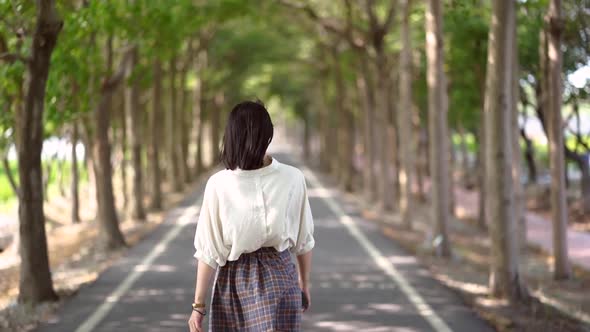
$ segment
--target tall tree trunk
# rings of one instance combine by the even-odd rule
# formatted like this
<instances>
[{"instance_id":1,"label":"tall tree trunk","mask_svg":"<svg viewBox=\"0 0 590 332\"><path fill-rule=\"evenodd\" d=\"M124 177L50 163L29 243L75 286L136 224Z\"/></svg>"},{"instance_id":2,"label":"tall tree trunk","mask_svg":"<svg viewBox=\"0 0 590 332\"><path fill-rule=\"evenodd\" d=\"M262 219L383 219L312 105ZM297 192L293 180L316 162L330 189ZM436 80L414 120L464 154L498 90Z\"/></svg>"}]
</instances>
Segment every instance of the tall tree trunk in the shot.
<instances>
[{"instance_id":1,"label":"tall tree trunk","mask_svg":"<svg viewBox=\"0 0 590 332\"><path fill-rule=\"evenodd\" d=\"M119 71L108 78L101 88L101 94L99 102L94 111L94 116L95 128L94 132L93 157L94 171L96 183L97 215L101 228L102 245L108 249L116 249L126 246L125 241L120 229L119 224L113 191L112 177L111 152L111 146L109 138L109 131L111 114L112 99L117 87L124 78L125 67L130 54L126 54L120 65ZM112 36L107 40L107 68L112 68L113 55L112 44Z\"/></svg>"},{"instance_id":2,"label":"tall tree trunk","mask_svg":"<svg viewBox=\"0 0 590 332\"><path fill-rule=\"evenodd\" d=\"M202 149L203 137L202 133L203 131L204 113L202 108L203 100L202 102L203 90L203 73L207 66L207 53L205 50L201 50L197 53L195 62L196 72L196 76L195 87L193 93L193 124L192 128L193 132L192 134L193 140L196 144L196 148L193 160L193 176L197 176L203 171L203 147Z\"/></svg>"},{"instance_id":3,"label":"tall tree trunk","mask_svg":"<svg viewBox=\"0 0 590 332\"><path fill-rule=\"evenodd\" d=\"M79 132L78 125L75 120L72 125L71 140L71 158L72 168L71 175L72 173L71 182L71 223L79 223L81 219L79 212L79 170L78 165L77 146L79 139Z\"/></svg>"},{"instance_id":4,"label":"tall tree trunk","mask_svg":"<svg viewBox=\"0 0 590 332\"><path fill-rule=\"evenodd\" d=\"M117 114L119 117L120 127L120 137L119 144L120 162L119 162L121 181L121 188L120 192L123 199L123 210L125 213L129 205L128 179L127 172L128 166L127 153L128 138L125 108L125 98L124 93L117 91L114 94L114 103ZM113 135L115 137L116 130L112 127ZM115 152L116 150L116 142L115 144Z\"/></svg>"},{"instance_id":5,"label":"tall tree trunk","mask_svg":"<svg viewBox=\"0 0 590 332\"><path fill-rule=\"evenodd\" d=\"M582 204L584 213L590 213L590 165L585 161L578 164L580 169L582 173L581 182L582 193L581 191L582 198Z\"/></svg>"},{"instance_id":6,"label":"tall tree trunk","mask_svg":"<svg viewBox=\"0 0 590 332\"><path fill-rule=\"evenodd\" d=\"M480 65L476 65L475 70L475 74L477 79L480 83L479 87L481 100L481 113L479 119L479 125L476 133L478 140L477 162L478 170L477 174L478 198L478 215L477 224L480 230L486 230L487 226L485 222L485 214L486 190L485 186L486 168L485 156L486 154L485 150L487 146L485 140L485 118L484 114L486 88L485 87L485 71ZM482 43L478 43L479 46Z\"/></svg>"},{"instance_id":7,"label":"tall tree trunk","mask_svg":"<svg viewBox=\"0 0 590 332\"><path fill-rule=\"evenodd\" d=\"M442 3L437 0L428 0L426 11L426 44L428 68L427 72L428 96L429 124L430 170L432 189L432 220L435 224L436 234L439 239L439 253L447 258L451 253L447 227L450 219L449 208L450 178L448 178L449 172L448 125L447 121L448 101L446 93L446 80L443 68L444 60L444 53L442 33Z\"/></svg>"},{"instance_id":8,"label":"tall tree trunk","mask_svg":"<svg viewBox=\"0 0 590 332\"><path fill-rule=\"evenodd\" d=\"M84 157L83 163L86 169L88 178L87 189L87 197L96 197L96 176L95 176L92 158L92 154L94 150L94 144L93 139L94 135L90 123L90 117L84 117L81 122L82 134L82 141L84 148ZM88 91L95 91L89 88Z\"/></svg>"},{"instance_id":9,"label":"tall tree trunk","mask_svg":"<svg viewBox=\"0 0 590 332\"><path fill-rule=\"evenodd\" d=\"M339 54L337 48L333 46L332 51L332 58L334 69L334 75L336 91L336 96L337 114L336 118L337 122L336 126L337 130L336 141L337 151L337 173L340 184L346 191L352 191L352 176L350 164L352 162L351 158L351 154L349 150L353 148L350 144L350 139L355 134L349 131L349 108L346 104L347 97L345 84Z\"/></svg>"},{"instance_id":10,"label":"tall tree trunk","mask_svg":"<svg viewBox=\"0 0 590 332\"><path fill-rule=\"evenodd\" d=\"M368 63L367 55L359 53L360 71L359 79L358 83L359 89L363 93L364 105L363 131L364 133L363 177L364 181L364 194L366 202L374 202L377 194L376 161L376 151L374 143L375 131L375 124L374 120L375 106L374 89L373 78Z\"/></svg>"},{"instance_id":11,"label":"tall tree trunk","mask_svg":"<svg viewBox=\"0 0 590 332\"><path fill-rule=\"evenodd\" d=\"M486 197L486 179L486 167L487 167L485 159L486 154L487 144L485 141L485 128L486 124L485 117L482 113L478 134L479 138L478 155L478 201L478 215L477 224L480 230L485 230L489 227L486 223L486 211L485 213L487 200Z\"/></svg>"},{"instance_id":12,"label":"tall tree trunk","mask_svg":"<svg viewBox=\"0 0 590 332\"><path fill-rule=\"evenodd\" d=\"M493 14L489 38L484 116L485 116L486 170L486 221L490 228L492 261L491 265L490 288L493 295L507 298L512 302L523 300L526 296L526 289L519 271L518 225L517 206L514 187L514 167L519 167L513 153L516 132L512 123L514 119L513 113L517 111L513 88L515 75L513 62L515 42L515 27L516 21L515 4L513 0L494 0L493 5Z\"/></svg>"},{"instance_id":13,"label":"tall tree trunk","mask_svg":"<svg viewBox=\"0 0 590 332\"><path fill-rule=\"evenodd\" d=\"M211 132L212 154L212 159L213 165L217 165L220 161L220 157L221 117L221 113L224 106L225 100L225 96L222 91L215 95L214 100L214 108L211 113Z\"/></svg>"},{"instance_id":14,"label":"tall tree trunk","mask_svg":"<svg viewBox=\"0 0 590 332\"><path fill-rule=\"evenodd\" d=\"M153 64L153 69L154 81L152 91L152 102L153 104L152 111L149 116L150 136L150 140L147 153L150 167L149 169L150 173L149 179L150 181L150 201L149 206L151 210L161 210L163 206L162 203L161 177L160 152L160 146L162 135L161 128L162 116L162 102L161 98L162 86L162 66L160 60L156 58Z\"/></svg>"},{"instance_id":15,"label":"tall tree trunk","mask_svg":"<svg viewBox=\"0 0 590 332\"><path fill-rule=\"evenodd\" d=\"M410 26L411 0L401 0L403 17L401 29L402 46L399 63L400 68L399 93L398 126L400 137L400 159L401 159L399 172L400 188L399 206L403 222L408 228L412 228L412 211L414 207L412 192L412 187L416 165L415 160L416 142L413 134L412 121L412 112L413 108L412 101L412 48L410 35L411 31Z\"/></svg>"},{"instance_id":16,"label":"tall tree trunk","mask_svg":"<svg viewBox=\"0 0 590 332\"><path fill-rule=\"evenodd\" d=\"M416 176L418 191L418 195L421 201L425 202L426 198L425 181L425 177L428 171L428 150L426 134L427 130L423 129L420 125L419 116L419 111L415 111L415 116L414 127L417 134L417 148L416 153L417 157L416 166L417 169Z\"/></svg>"},{"instance_id":17,"label":"tall tree trunk","mask_svg":"<svg viewBox=\"0 0 590 332\"><path fill-rule=\"evenodd\" d=\"M448 164L449 166L448 171L449 185L449 189L448 193L449 197L448 204L449 202L449 212L452 217L456 216L455 215L455 208L456 204L455 195L455 178L454 173L455 175L456 155L455 150L453 144L452 135L451 131L447 130L448 134L446 142L448 151Z\"/></svg>"},{"instance_id":18,"label":"tall tree trunk","mask_svg":"<svg viewBox=\"0 0 590 332\"><path fill-rule=\"evenodd\" d=\"M330 136L329 129L329 125L328 108L326 105L327 97L325 93L324 94L325 90L320 88L319 84L318 82L313 92L314 96L315 105L318 110L319 126L320 144L320 148L319 165L321 170L325 172L329 171L330 166L329 163L330 160L329 155L329 142L328 137Z\"/></svg>"},{"instance_id":19,"label":"tall tree trunk","mask_svg":"<svg viewBox=\"0 0 590 332\"><path fill-rule=\"evenodd\" d=\"M385 68L387 67L385 52L380 46L377 50L375 65L375 73L377 77L376 93L377 91L374 135L376 135L373 142L376 151L379 156L376 161L378 164L378 175L380 179L377 184L378 192L378 200L380 207L383 211L392 211L396 202L395 187L391 172L392 164L392 157L391 134L387 99L389 94L387 80L388 73Z\"/></svg>"},{"instance_id":20,"label":"tall tree trunk","mask_svg":"<svg viewBox=\"0 0 590 332\"><path fill-rule=\"evenodd\" d=\"M518 60L517 28L515 19L515 23L510 25L512 38L510 48L512 55L509 57L512 68L511 83L511 104L514 108L511 121L512 129L512 156L513 160L512 165L512 176L514 187L515 209L515 219L517 222L517 229L519 249L519 266L524 267L526 255L528 249L527 236L526 205L526 200L524 187L521 179L522 171L522 151L520 143L518 103L520 99L520 64Z\"/></svg>"},{"instance_id":21,"label":"tall tree trunk","mask_svg":"<svg viewBox=\"0 0 590 332\"><path fill-rule=\"evenodd\" d=\"M572 275L568 257L567 232L568 219L567 202L567 195L565 181L564 145L563 132L563 121L561 113L562 99L562 67L561 42L563 29L561 0L550 0L547 18L548 22L548 48L547 52L549 63L547 82L548 95L546 115L548 116L550 166L551 172L551 214L553 225L554 269L554 279L567 279Z\"/></svg>"},{"instance_id":22,"label":"tall tree trunk","mask_svg":"<svg viewBox=\"0 0 590 332\"><path fill-rule=\"evenodd\" d=\"M142 137L141 126L143 122L141 121L139 99L139 84L136 78L132 77L133 71L136 67L139 61L137 48L133 48L130 63L127 69L127 78L131 80L126 87L125 94L125 117L128 134L128 147L131 154L131 167L129 168L131 172L131 186L130 199L128 208L130 216L136 220L145 220L146 217L143 200L144 196L143 179L142 150Z\"/></svg>"},{"instance_id":23,"label":"tall tree trunk","mask_svg":"<svg viewBox=\"0 0 590 332\"><path fill-rule=\"evenodd\" d=\"M520 137L524 140L525 144L525 158L526 164L528 171L528 183L533 184L537 182L538 175L537 168L534 156L534 148L532 140L527 136L525 129L527 125L523 125L519 131Z\"/></svg>"},{"instance_id":24,"label":"tall tree trunk","mask_svg":"<svg viewBox=\"0 0 590 332\"><path fill-rule=\"evenodd\" d=\"M21 259L18 302L29 303L35 304L45 301L57 301L57 296L53 288L48 255L43 202L43 194L41 153L43 142L43 117L45 100L46 84L50 66L51 56L63 23L57 11L53 0L38 0L37 5L36 22L31 49L31 57L27 65L28 77L25 103L22 111L17 120L18 142L17 147L20 191L19 200L19 219L20 251Z\"/></svg>"},{"instance_id":25,"label":"tall tree trunk","mask_svg":"<svg viewBox=\"0 0 590 332\"><path fill-rule=\"evenodd\" d=\"M170 75L170 109L165 113L168 115L166 120L167 130L167 140L168 146L167 148L170 158L167 163L168 178L172 186L173 191L177 192L182 190L182 181L180 171L180 167L178 151L178 132L177 127L180 125L178 121L177 98L177 86L176 82L177 78L177 57L175 56L170 59L169 65Z\"/></svg>"},{"instance_id":26,"label":"tall tree trunk","mask_svg":"<svg viewBox=\"0 0 590 332\"><path fill-rule=\"evenodd\" d=\"M394 200L391 204L391 208L398 208L400 187L399 176L400 162L399 151L400 147L399 145L397 113L397 102L399 99L399 71L398 73L399 66L392 66L393 68L390 73L388 80L387 90L389 91L387 99L387 117L388 123L386 140L389 144L389 148L388 150L390 161L390 172L393 196ZM398 60L392 60L393 63Z\"/></svg>"},{"instance_id":27,"label":"tall tree trunk","mask_svg":"<svg viewBox=\"0 0 590 332\"><path fill-rule=\"evenodd\" d=\"M461 123L458 127L458 134L460 137L461 164L462 181L465 186L469 188L472 182L471 179L471 169L469 161L469 152L467 142L467 134L465 129Z\"/></svg>"},{"instance_id":28,"label":"tall tree trunk","mask_svg":"<svg viewBox=\"0 0 590 332\"><path fill-rule=\"evenodd\" d=\"M311 138L310 140L311 132L311 127L309 111L306 107L305 109L302 110L303 132L303 138L302 142L303 146L303 152L304 160L309 163L311 156L311 148L310 144Z\"/></svg>"},{"instance_id":29,"label":"tall tree trunk","mask_svg":"<svg viewBox=\"0 0 590 332\"><path fill-rule=\"evenodd\" d=\"M178 140L179 144L177 145L180 165L180 172L181 178L184 183L189 183L191 180L191 172L190 174L188 151L190 142L189 137L191 122L191 112L187 112L187 107L189 94L189 90L187 89L188 77L187 73L191 62L192 54L192 50L190 50L185 61L186 62L181 71L180 88L181 97L180 102L180 112L178 117L180 121L179 126L180 130L177 131L179 138Z\"/></svg>"}]
</instances>

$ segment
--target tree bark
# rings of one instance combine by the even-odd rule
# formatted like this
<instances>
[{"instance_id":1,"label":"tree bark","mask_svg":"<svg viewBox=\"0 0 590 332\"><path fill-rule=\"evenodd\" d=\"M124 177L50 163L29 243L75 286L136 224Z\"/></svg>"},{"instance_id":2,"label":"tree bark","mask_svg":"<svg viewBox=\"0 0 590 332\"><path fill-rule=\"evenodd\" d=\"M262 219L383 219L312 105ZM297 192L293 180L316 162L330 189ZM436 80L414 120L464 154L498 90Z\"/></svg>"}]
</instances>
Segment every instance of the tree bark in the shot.
<instances>
[{"instance_id":1,"label":"tree bark","mask_svg":"<svg viewBox=\"0 0 590 332\"><path fill-rule=\"evenodd\" d=\"M189 90L187 89L188 77L187 75L188 69L191 63L192 55L192 41L185 61L180 74L181 77L180 82L181 83L180 88L181 97L180 102L180 112L178 117L180 121L179 126L180 130L177 131L179 138L177 147L179 156L181 181L184 183L190 183L191 179L191 174L190 170L188 153L190 140L189 139L191 121L191 112L187 112L187 107L189 94Z\"/></svg>"},{"instance_id":2,"label":"tree bark","mask_svg":"<svg viewBox=\"0 0 590 332\"><path fill-rule=\"evenodd\" d=\"M311 157L311 126L308 109L301 109L303 127L302 136L303 157L306 162L309 162Z\"/></svg>"},{"instance_id":3,"label":"tree bark","mask_svg":"<svg viewBox=\"0 0 590 332\"><path fill-rule=\"evenodd\" d=\"M225 96L222 91L215 95L214 100L214 108L211 113L211 131L212 153L212 159L213 165L217 165L220 161L221 127L221 113L224 106L225 100Z\"/></svg>"},{"instance_id":4,"label":"tree bark","mask_svg":"<svg viewBox=\"0 0 590 332\"><path fill-rule=\"evenodd\" d=\"M197 53L195 62L196 72L196 78L195 87L193 93L193 124L192 128L193 132L192 136L193 140L196 144L196 147L193 159L193 176L197 176L203 171L203 158L202 154L203 150L202 145L203 141L203 137L202 133L203 131L204 113L202 108L203 100L202 102L204 80L203 79L203 74L207 66L207 53L205 50L201 50Z\"/></svg>"},{"instance_id":5,"label":"tree bark","mask_svg":"<svg viewBox=\"0 0 590 332\"><path fill-rule=\"evenodd\" d=\"M485 160L487 144L485 141L485 128L486 124L485 117L482 113L479 132L478 163L479 168L478 173L478 215L477 224L480 230L485 230L489 227L486 223L486 211L485 213L487 200L486 197L486 179L486 169L487 165Z\"/></svg>"},{"instance_id":6,"label":"tree bark","mask_svg":"<svg viewBox=\"0 0 590 332\"><path fill-rule=\"evenodd\" d=\"M471 187L471 168L469 162L469 152L467 142L467 134L465 129L461 123L458 127L458 133L460 137L461 164L462 172L461 170L462 176L462 180L463 184L467 187Z\"/></svg>"},{"instance_id":7,"label":"tree bark","mask_svg":"<svg viewBox=\"0 0 590 332\"><path fill-rule=\"evenodd\" d=\"M170 75L170 109L166 112L167 116L166 120L167 130L167 141L168 145L167 149L169 154L170 159L167 163L168 178L172 186L173 192L178 192L182 190L182 181L180 171L180 167L178 151L178 126L180 125L178 122L177 97L177 86L176 82L177 78L177 58L175 56L170 59L169 65Z\"/></svg>"},{"instance_id":8,"label":"tree bark","mask_svg":"<svg viewBox=\"0 0 590 332\"><path fill-rule=\"evenodd\" d=\"M130 54L126 54L120 65L118 72L114 74L106 80L101 88L101 94L99 102L97 106L94 110L94 119L95 125L93 151L93 160L96 188L97 207L98 211L97 215L101 228L102 245L107 249L114 250L125 246L126 244L122 233L119 227L119 221L116 208L112 182L111 145L109 138L109 133L111 113L112 99L117 87L123 79L126 64ZM112 44L112 37L107 42L107 68L112 68L112 59L113 55Z\"/></svg>"},{"instance_id":9,"label":"tree bark","mask_svg":"<svg viewBox=\"0 0 590 332\"><path fill-rule=\"evenodd\" d=\"M514 0L494 0L493 5L493 13L489 39L484 114L485 118L486 170L486 223L490 227L492 260L491 264L490 287L492 295L506 298L513 303L526 298L526 289L519 270L518 226L518 215L514 184L514 168L519 166L513 155L515 130L513 125L516 100L513 95L514 75L514 66L512 62L514 56L516 15Z\"/></svg>"},{"instance_id":10,"label":"tree bark","mask_svg":"<svg viewBox=\"0 0 590 332\"><path fill-rule=\"evenodd\" d=\"M391 174L392 158L391 134L387 99L389 94L387 81L388 72L386 69L386 58L382 45L376 48L375 73L377 76L376 93L377 92L376 104L374 135L373 142L375 149L379 156L376 161L378 164L378 174L380 178L377 184L378 192L378 200L380 208L384 211L393 211L396 200L395 185Z\"/></svg>"},{"instance_id":11,"label":"tree bark","mask_svg":"<svg viewBox=\"0 0 590 332\"><path fill-rule=\"evenodd\" d=\"M451 254L450 243L447 229L450 218L449 211L449 197L450 189L449 168L448 126L447 122L448 100L446 93L446 78L443 68L444 60L442 30L442 4L437 0L429 0L426 9L426 44L428 68L427 73L429 121L430 172L432 187L432 220L435 224L436 234L439 239L439 254L447 258Z\"/></svg>"},{"instance_id":12,"label":"tree bark","mask_svg":"<svg viewBox=\"0 0 590 332\"><path fill-rule=\"evenodd\" d=\"M120 157L119 162L121 181L121 188L120 193L123 199L123 211L126 212L129 205L128 178L127 174L128 164L127 156L126 152L128 143L128 138L125 105L125 98L124 94L117 90L114 94L114 107L117 111L118 119L120 123L120 138L118 143ZM115 142L115 152L117 148L117 144ZM114 135L117 131L113 129Z\"/></svg>"},{"instance_id":13,"label":"tree bark","mask_svg":"<svg viewBox=\"0 0 590 332\"><path fill-rule=\"evenodd\" d=\"M402 219L407 228L412 228L412 211L414 207L412 192L412 186L414 179L414 171L416 167L415 159L416 143L413 133L412 122L412 59L411 30L410 26L411 0L402 0L401 2L403 17L401 31L402 45L399 64L400 68L399 91L398 128L400 136L401 159L399 172L400 188L399 206Z\"/></svg>"},{"instance_id":14,"label":"tree bark","mask_svg":"<svg viewBox=\"0 0 590 332\"><path fill-rule=\"evenodd\" d=\"M72 173L71 184L71 223L78 223L81 221L79 213L79 173L77 152L76 148L79 140L79 132L78 125L75 120L72 125L71 140L71 151Z\"/></svg>"},{"instance_id":15,"label":"tree bark","mask_svg":"<svg viewBox=\"0 0 590 332\"><path fill-rule=\"evenodd\" d=\"M150 201L149 206L151 210L161 210L163 206L162 203L162 195L161 182L162 178L160 160L160 146L161 138L162 106L161 96L162 90L162 66L160 60L156 58L153 64L153 69L154 81L152 89L152 102L153 104L152 111L149 116L149 123L151 135L147 153L150 167Z\"/></svg>"},{"instance_id":16,"label":"tree bark","mask_svg":"<svg viewBox=\"0 0 590 332\"><path fill-rule=\"evenodd\" d=\"M337 122L336 126L337 130L336 141L337 139L337 174L341 187L348 191L352 191L352 170L350 166L352 162L352 155L351 151L354 147L354 144L351 145L351 137L354 142L354 132L351 132L349 127L350 117L350 111L346 104L347 94L339 56L337 48L333 46L332 51L332 60L334 68L334 75L336 91L336 96L337 114L336 118Z\"/></svg>"},{"instance_id":17,"label":"tree bark","mask_svg":"<svg viewBox=\"0 0 590 332\"><path fill-rule=\"evenodd\" d=\"M37 4L36 23L31 48L31 56L27 64L28 77L25 103L24 108L17 119L18 157L19 178L20 182L19 209L19 219L20 251L21 259L18 302L35 304L45 301L57 301L57 296L53 288L48 255L44 212L41 155L43 140L43 117L45 100L46 84L49 71L52 53L56 44L58 35L62 27L63 22L55 7L55 0L38 0Z\"/></svg>"},{"instance_id":18,"label":"tree bark","mask_svg":"<svg viewBox=\"0 0 590 332\"><path fill-rule=\"evenodd\" d=\"M140 114L139 97L139 84L136 78L132 77L133 71L137 65L139 60L137 47L131 51L130 64L127 68L126 78L131 81L127 84L125 91L125 117L128 136L127 138L128 148L131 154L131 166L129 169L131 172L131 190L129 194L129 202L128 209L130 217L136 220L145 220L146 216L143 200L144 196L143 179L142 150L142 134L141 127L142 123Z\"/></svg>"},{"instance_id":19,"label":"tree bark","mask_svg":"<svg viewBox=\"0 0 590 332\"><path fill-rule=\"evenodd\" d=\"M523 125L519 131L520 137L524 140L525 144L525 160L528 171L528 183L533 184L537 182L538 175L537 168L534 156L534 149L532 140L527 136L525 129L526 126Z\"/></svg>"},{"instance_id":20,"label":"tree bark","mask_svg":"<svg viewBox=\"0 0 590 332\"><path fill-rule=\"evenodd\" d=\"M553 225L554 269L554 279L567 279L572 275L568 257L567 235L568 215L566 199L567 195L565 181L564 145L563 132L563 121L561 113L562 101L562 66L561 43L563 28L563 19L561 13L561 0L550 0L547 18L548 40L548 48L547 53L548 57L547 98L547 108L546 113L548 117L550 166L551 180L551 214Z\"/></svg>"},{"instance_id":21,"label":"tree bark","mask_svg":"<svg viewBox=\"0 0 590 332\"><path fill-rule=\"evenodd\" d=\"M526 204L526 200L524 188L521 178L522 170L522 151L520 143L518 105L520 98L520 64L518 60L517 28L515 19L515 23L510 25L512 38L510 48L512 54L509 58L513 73L511 76L511 104L514 108L511 121L512 129L512 145L513 159L512 176L514 187L515 209L515 218L517 222L518 245L520 250L518 265L523 268L528 248L527 237Z\"/></svg>"},{"instance_id":22,"label":"tree bark","mask_svg":"<svg viewBox=\"0 0 590 332\"><path fill-rule=\"evenodd\" d=\"M358 86L363 91L364 103L364 116L363 120L364 130L364 160L363 167L364 189L364 194L366 202L374 202L377 196L376 162L374 141L375 135L374 130L375 125L374 121L375 103L374 87L373 80L368 63L367 55L359 53L360 71Z\"/></svg>"}]
</instances>

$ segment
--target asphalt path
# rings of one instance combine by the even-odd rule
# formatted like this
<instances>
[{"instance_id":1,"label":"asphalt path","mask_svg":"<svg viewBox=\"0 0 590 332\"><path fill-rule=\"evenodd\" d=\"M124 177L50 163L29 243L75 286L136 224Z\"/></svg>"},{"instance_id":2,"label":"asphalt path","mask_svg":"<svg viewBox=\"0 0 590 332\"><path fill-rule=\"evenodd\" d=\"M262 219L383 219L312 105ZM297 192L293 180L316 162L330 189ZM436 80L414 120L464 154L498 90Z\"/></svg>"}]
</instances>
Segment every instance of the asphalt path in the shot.
<instances>
[{"instance_id":1,"label":"asphalt path","mask_svg":"<svg viewBox=\"0 0 590 332\"><path fill-rule=\"evenodd\" d=\"M314 251L311 283L312 307L304 316L303 331L433 331L437 332L460 331L494 331L491 327L462 302L458 295L437 282L418 261L381 233L378 226L360 217L358 207L343 201L336 190L325 185L317 173L311 171L286 154L273 153L279 161L301 168L306 174L312 212L314 216L316 245ZM36 331L45 332L188 331L187 323L194 294L195 268L193 237L205 182L198 189L187 197L179 206L168 213L162 225L108 269L93 283L84 287L63 305L55 317L40 326Z\"/></svg>"}]
</instances>

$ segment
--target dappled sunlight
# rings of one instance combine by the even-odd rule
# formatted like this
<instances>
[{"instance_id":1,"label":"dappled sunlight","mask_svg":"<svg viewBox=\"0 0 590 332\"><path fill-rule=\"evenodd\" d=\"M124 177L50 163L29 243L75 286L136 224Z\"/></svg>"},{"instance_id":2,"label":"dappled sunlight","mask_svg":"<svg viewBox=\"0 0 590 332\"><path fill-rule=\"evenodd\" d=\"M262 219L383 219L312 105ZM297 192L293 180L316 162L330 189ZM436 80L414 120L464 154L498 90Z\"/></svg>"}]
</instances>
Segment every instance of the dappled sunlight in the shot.
<instances>
[{"instance_id":1,"label":"dappled sunlight","mask_svg":"<svg viewBox=\"0 0 590 332\"><path fill-rule=\"evenodd\" d=\"M391 256L387 257L390 262L395 265L413 265L418 264L418 262L415 256Z\"/></svg>"},{"instance_id":2,"label":"dappled sunlight","mask_svg":"<svg viewBox=\"0 0 590 332\"><path fill-rule=\"evenodd\" d=\"M176 271L178 269L174 266L170 265L142 265L140 264L134 267L134 271L148 272L165 272L172 273Z\"/></svg>"},{"instance_id":3,"label":"dappled sunlight","mask_svg":"<svg viewBox=\"0 0 590 332\"><path fill-rule=\"evenodd\" d=\"M381 332L416 332L421 331L410 327L406 327L400 326L401 327L391 326L381 326L377 324L372 324L368 322L351 320L353 321L337 322L325 321L316 323L313 325L328 331L346 331Z\"/></svg>"},{"instance_id":4,"label":"dappled sunlight","mask_svg":"<svg viewBox=\"0 0 590 332\"><path fill-rule=\"evenodd\" d=\"M453 279L446 275L440 274L436 278L441 281L448 286L454 288L459 289L465 292L476 295L485 295L489 294L489 288L487 285L483 285L470 282L462 281Z\"/></svg>"}]
</instances>

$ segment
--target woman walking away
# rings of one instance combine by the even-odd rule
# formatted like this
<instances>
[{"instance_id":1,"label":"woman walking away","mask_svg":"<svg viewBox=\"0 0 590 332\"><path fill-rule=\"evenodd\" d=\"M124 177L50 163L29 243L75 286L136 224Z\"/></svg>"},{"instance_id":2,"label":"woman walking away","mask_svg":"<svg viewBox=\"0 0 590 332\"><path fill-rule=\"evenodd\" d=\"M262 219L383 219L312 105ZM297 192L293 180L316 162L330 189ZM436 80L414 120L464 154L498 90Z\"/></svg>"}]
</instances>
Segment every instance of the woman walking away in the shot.
<instances>
[{"instance_id":1,"label":"woman walking away","mask_svg":"<svg viewBox=\"0 0 590 332\"><path fill-rule=\"evenodd\" d=\"M301 171L280 162L266 153L273 136L273 127L269 114L262 103L246 101L236 105L230 113L224 135L221 159L226 168L210 177L207 183L195 235L195 256L198 260L195 296L192 314L188 322L191 332L203 331L202 323L205 315L209 314L209 331L214 332L232 332L301 331L301 314L310 304L309 285L312 250L314 246L313 221L308 199L305 179ZM212 277L217 269L217 274L209 313L205 299ZM298 269L291 259L291 253L296 254Z\"/></svg>"}]
</instances>

